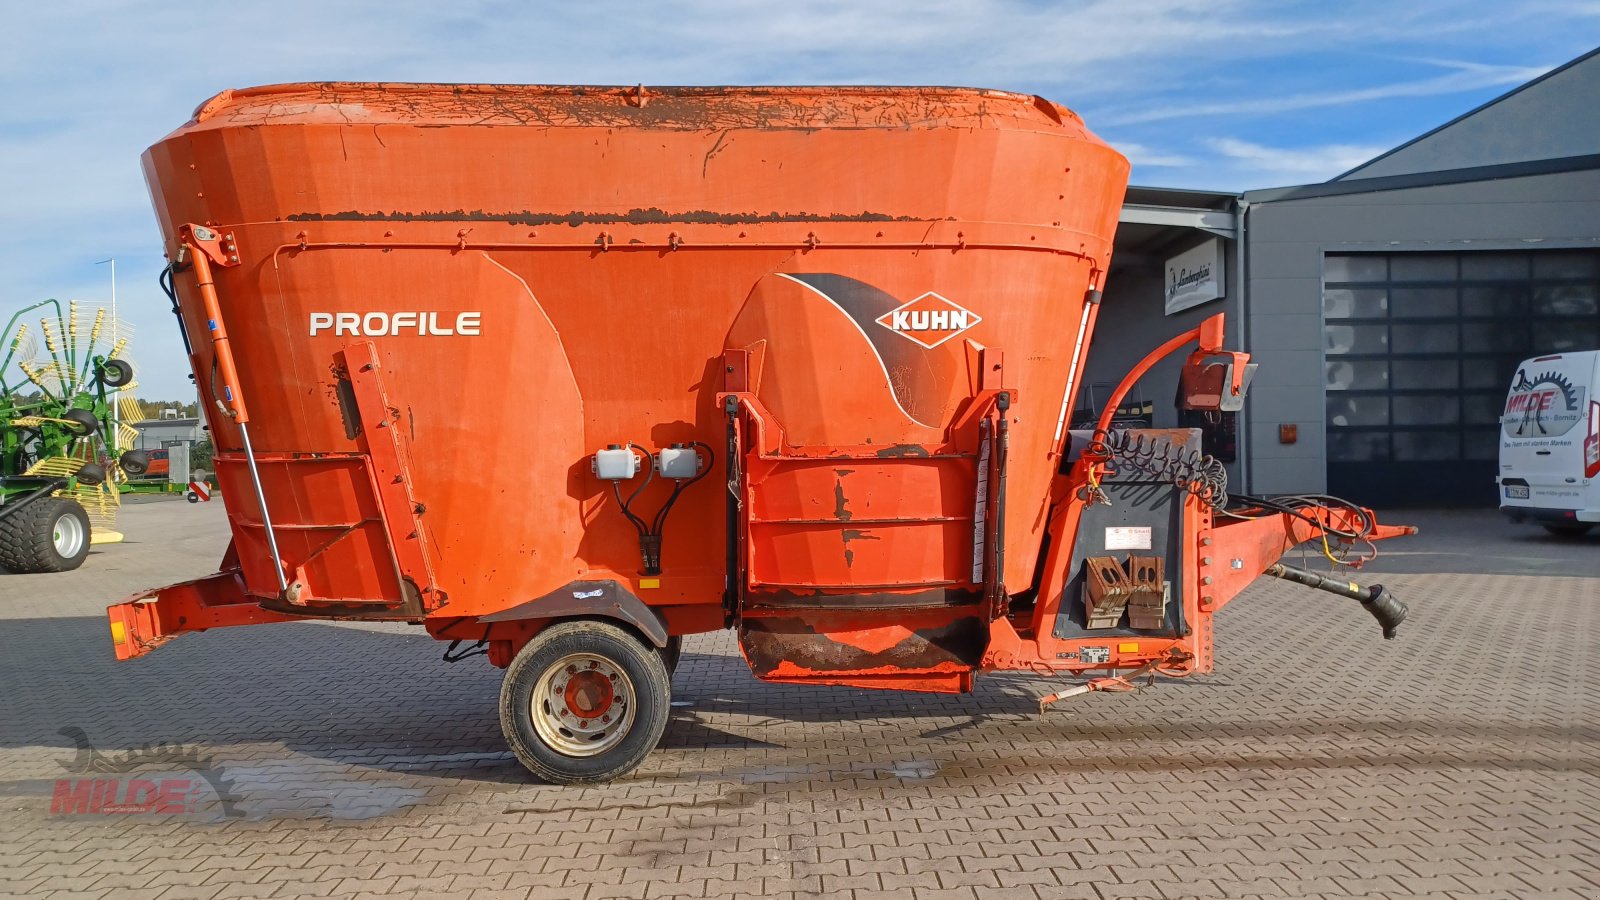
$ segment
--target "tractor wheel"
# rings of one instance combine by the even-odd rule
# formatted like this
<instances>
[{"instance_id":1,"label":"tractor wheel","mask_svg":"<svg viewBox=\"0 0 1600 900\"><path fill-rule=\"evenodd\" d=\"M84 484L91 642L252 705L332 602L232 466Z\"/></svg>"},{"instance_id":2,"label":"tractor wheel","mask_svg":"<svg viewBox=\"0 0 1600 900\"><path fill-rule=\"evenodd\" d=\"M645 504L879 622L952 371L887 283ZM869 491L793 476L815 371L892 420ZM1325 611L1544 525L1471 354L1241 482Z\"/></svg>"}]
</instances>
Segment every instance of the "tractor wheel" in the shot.
<instances>
[{"instance_id":1,"label":"tractor wheel","mask_svg":"<svg viewBox=\"0 0 1600 900\"><path fill-rule=\"evenodd\" d=\"M149 470L150 460L148 453L138 450L131 450L123 453L119 458L119 464L123 471L131 476L137 476L145 474Z\"/></svg>"},{"instance_id":2,"label":"tractor wheel","mask_svg":"<svg viewBox=\"0 0 1600 900\"><path fill-rule=\"evenodd\" d=\"M68 427L70 431L79 436L83 436L95 433L100 427L100 422L93 412L87 409L67 409L60 418L71 423Z\"/></svg>"},{"instance_id":3,"label":"tractor wheel","mask_svg":"<svg viewBox=\"0 0 1600 900\"><path fill-rule=\"evenodd\" d=\"M0 520L0 567L14 573L45 573L69 571L80 566L89 552L91 527L87 513L77 502L62 497L41 497L27 503L25 507Z\"/></svg>"},{"instance_id":4,"label":"tractor wheel","mask_svg":"<svg viewBox=\"0 0 1600 900\"><path fill-rule=\"evenodd\" d=\"M106 478L106 472L103 466L93 463L89 463L82 466L75 474L77 481L81 484L89 486L96 486L104 482Z\"/></svg>"},{"instance_id":5,"label":"tractor wheel","mask_svg":"<svg viewBox=\"0 0 1600 900\"><path fill-rule=\"evenodd\" d=\"M665 731L670 707L670 678L661 654L627 629L602 621L576 620L551 625L528 642L510 663L501 690L500 713L504 735L519 761L539 778L555 784L595 783L611 780L636 768L655 747Z\"/></svg>"},{"instance_id":6,"label":"tractor wheel","mask_svg":"<svg viewBox=\"0 0 1600 900\"><path fill-rule=\"evenodd\" d=\"M115 388L125 386L133 380L134 373L132 367L128 362L118 359L112 358L104 361L100 368L100 381L107 387Z\"/></svg>"},{"instance_id":7,"label":"tractor wheel","mask_svg":"<svg viewBox=\"0 0 1600 900\"><path fill-rule=\"evenodd\" d=\"M659 650L670 677L675 673L681 658L683 640L682 636L673 636L668 639L667 645Z\"/></svg>"},{"instance_id":8,"label":"tractor wheel","mask_svg":"<svg viewBox=\"0 0 1600 900\"><path fill-rule=\"evenodd\" d=\"M1542 526L1550 534L1562 537L1580 537L1586 535L1593 526L1586 523L1546 523Z\"/></svg>"}]
</instances>

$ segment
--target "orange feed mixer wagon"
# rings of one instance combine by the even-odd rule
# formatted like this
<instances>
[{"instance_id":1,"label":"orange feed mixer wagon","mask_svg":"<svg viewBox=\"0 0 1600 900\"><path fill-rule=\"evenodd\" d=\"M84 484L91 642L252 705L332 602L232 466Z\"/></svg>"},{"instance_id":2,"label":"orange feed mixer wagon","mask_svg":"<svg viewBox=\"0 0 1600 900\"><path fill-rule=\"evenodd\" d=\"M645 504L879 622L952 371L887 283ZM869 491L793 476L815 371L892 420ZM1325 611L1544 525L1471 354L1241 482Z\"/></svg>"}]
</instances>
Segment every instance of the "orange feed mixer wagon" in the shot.
<instances>
[{"instance_id":1,"label":"orange feed mixer wagon","mask_svg":"<svg viewBox=\"0 0 1600 900\"><path fill-rule=\"evenodd\" d=\"M135 658L181 632L313 618L406 621L506 669L500 712L508 743L532 772L560 783L610 779L635 767L662 736L681 635L730 628L760 680L955 693L989 670L1098 677L1059 695L1126 686L1131 673L1182 676L1211 670L1213 614L1264 571L1356 598L1392 633L1405 609L1387 592L1276 563L1285 550L1312 539L1331 554L1409 530L1378 525L1370 512L1330 498L1228 498L1220 465L1199 453L1196 430L1065 429L1088 352L1129 165L1067 109L1033 95L949 88L696 88L300 84L221 92L143 157L170 264L165 274L207 410L233 540L215 576L131 596L109 610L116 656ZM1184 351L1183 406L1213 412L1238 409L1254 366L1222 348L1220 315L1131 367L1123 391L1162 355Z\"/></svg>"}]
</instances>

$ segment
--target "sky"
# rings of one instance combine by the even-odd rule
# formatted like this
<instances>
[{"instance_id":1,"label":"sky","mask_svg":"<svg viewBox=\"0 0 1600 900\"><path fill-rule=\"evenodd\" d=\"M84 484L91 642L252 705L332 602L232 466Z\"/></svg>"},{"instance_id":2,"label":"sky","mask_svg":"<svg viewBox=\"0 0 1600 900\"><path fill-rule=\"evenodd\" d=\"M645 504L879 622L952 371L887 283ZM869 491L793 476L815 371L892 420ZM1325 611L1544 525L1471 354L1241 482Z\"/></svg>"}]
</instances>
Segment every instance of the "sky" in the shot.
<instances>
[{"instance_id":1,"label":"sky","mask_svg":"<svg viewBox=\"0 0 1600 900\"><path fill-rule=\"evenodd\" d=\"M996 88L1040 94L1075 109L1094 131L1130 157L1136 185L1239 190L1325 181L1600 45L1600 0L1359 0L1308 2L1245 0L854 0L850 2L632 2L336 0L201 5L95 0L49 3L0 0L0 313L49 297L109 303L111 266L96 262L115 257L118 310L135 331L132 353L144 399L192 398L176 326L156 285L162 249L138 163L142 150L185 122L198 103L224 88L319 80L599 84L935 84Z\"/></svg>"}]
</instances>

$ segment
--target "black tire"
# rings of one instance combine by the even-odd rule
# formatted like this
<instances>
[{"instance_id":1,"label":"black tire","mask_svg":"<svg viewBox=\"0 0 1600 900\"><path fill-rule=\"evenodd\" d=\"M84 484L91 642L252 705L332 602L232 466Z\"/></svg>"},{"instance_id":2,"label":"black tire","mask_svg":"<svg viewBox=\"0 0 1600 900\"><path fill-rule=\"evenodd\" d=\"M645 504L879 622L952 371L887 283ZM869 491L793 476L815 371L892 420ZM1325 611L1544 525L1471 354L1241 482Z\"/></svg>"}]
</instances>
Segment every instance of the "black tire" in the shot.
<instances>
[{"instance_id":1,"label":"black tire","mask_svg":"<svg viewBox=\"0 0 1600 900\"><path fill-rule=\"evenodd\" d=\"M149 470L150 460L148 453L138 450L131 450L123 453L119 458L119 464L123 471L131 476L143 475Z\"/></svg>"},{"instance_id":2,"label":"black tire","mask_svg":"<svg viewBox=\"0 0 1600 900\"><path fill-rule=\"evenodd\" d=\"M75 474L76 479L81 485L96 486L104 482L106 478L106 472L104 467L95 463L89 463L82 466Z\"/></svg>"},{"instance_id":3,"label":"black tire","mask_svg":"<svg viewBox=\"0 0 1600 900\"><path fill-rule=\"evenodd\" d=\"M666 647L658 648L668 672L669 677L675 675L681 657L683 640L682 636L670 636Z\"/></svg>"},{"instance_id":4,"label":"black tire","mask_svg":"<svg viewBox=\"0 0 1600 900\"><path fill-rule=\"evenodd\" d=\"M632 632L609 622L578 620L552 624L529 641L511 662L503 682L500 698L500 717L505 738L520 762L537 777L554 784L582 784L609 781L637 768L659 742L667 725L670 708L670 677L660 653ZM632 689L630 699L624 691L613 700L607 687L606 706L591 709L624 710L631 699L631 724L618 736L605 731L595 740L615 742L589 756L567 753L541 735L534 716L547 723L557 721L558 708L542 697L536 713L534 696L547 675L553 680L567 677L555 664L577 654L597 658L627 680ZM565 671L593 679L597 676L588 670L575 671L570 665ZM576 743L582 738L566 731L566 737ZM611 678L609 684L620 684L619 678Z\"/></svg>"},{"instance_id":5,"label":"black tire","mask_svg":"<svg viewBox=\"0 0 1600 900\"><path fill-rule=\"evenodd\" d=\"M92 434L98 431L101 423L91 410L74 408L64 412L60 418L70 423L67 429L77 436L84 436Z\"/></svg>"},{"instance_id":6,"label":"black tire","mask_svg":"<svg viewBox=\"0 0 1600 900\"><path fill-rule=\"evenodd\" d=\"M104 361L100 369L100 380L105 386L115 388L125 386L133 380L134 373L131 364L119 359L112 358Z\"/></svg>"},{"instance_id":7,"label":"black tire","mask_svg":"<svg viewBox=\"0 0 1600 900\"><path fill-rule=\"evenodd\" d=\"M14 573L25 574L63 572L78 568L89 553L91 528L87 512L76 502L62 497L40 497L29 502L21 509L0 520L0 567ZM69 547L70 553L65 555L57 549L57 536L69 521L76 523L78 539L75 547Z\"/></svg>"},{"instance_id":8,"label":"black tire","mask_svg":"<svg viewBox=\"0 0 1600 900\"><path fill-rule=\"evenodd\" d=\"M198 494L193 491L188 491L185 496L189 503L198 503L200 502Z\"/></svg>"},{"instance_id":9,"label":"black tire","mask_svg":"<svg viewBox=\"0 0 1600 900\"><path fill-rule=\"evenodd\" d=\"M1580 537L1586 535L1594 525L1586 523L1543 523L1542 527L1550 534L1562 537Z\"/></svg>"}]
</instances>

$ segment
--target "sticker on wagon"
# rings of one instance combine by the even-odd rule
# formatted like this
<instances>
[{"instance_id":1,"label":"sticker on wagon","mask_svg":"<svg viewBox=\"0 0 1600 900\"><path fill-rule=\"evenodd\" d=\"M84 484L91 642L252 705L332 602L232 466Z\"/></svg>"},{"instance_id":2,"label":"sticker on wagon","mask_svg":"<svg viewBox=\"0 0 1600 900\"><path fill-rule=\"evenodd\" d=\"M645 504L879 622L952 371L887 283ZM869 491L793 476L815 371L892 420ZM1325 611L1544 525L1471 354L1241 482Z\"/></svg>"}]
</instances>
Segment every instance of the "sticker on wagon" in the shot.
<instances>
[{"instance_id":1,"label":"sticker on wagon","mask_svg":"<svg viewBox=\"0 0 1600 900\"><path fill-rule=\"evenodd\" d=\"M1104 664L1110 662L1110 647L1082 647L1079 651L1079 658L1081 662L1088 664Z\"/></svg>"},{"instance_id":2,"label":"sticker on wagon","mask_svg":"<svg viewBox=\"0 0 1600 900\"><path fill-rule=\"evenodd\" d=\"M1150 550L1152 545L1152 528L1148 526L1138 527L1134 526L1106 527L1104 546L1106 550Z\"/></svg>"}]
</instances>

